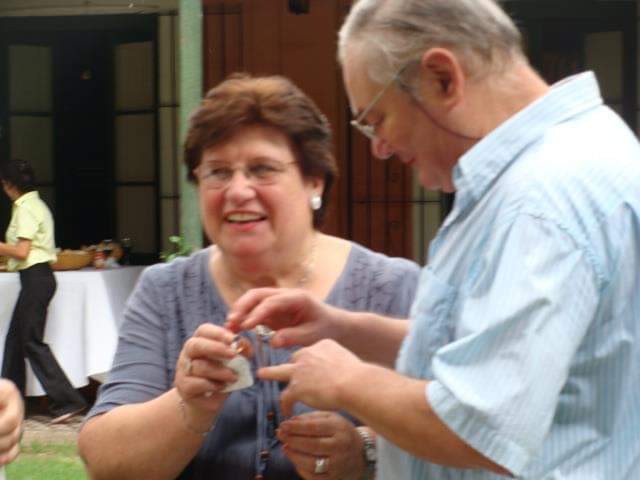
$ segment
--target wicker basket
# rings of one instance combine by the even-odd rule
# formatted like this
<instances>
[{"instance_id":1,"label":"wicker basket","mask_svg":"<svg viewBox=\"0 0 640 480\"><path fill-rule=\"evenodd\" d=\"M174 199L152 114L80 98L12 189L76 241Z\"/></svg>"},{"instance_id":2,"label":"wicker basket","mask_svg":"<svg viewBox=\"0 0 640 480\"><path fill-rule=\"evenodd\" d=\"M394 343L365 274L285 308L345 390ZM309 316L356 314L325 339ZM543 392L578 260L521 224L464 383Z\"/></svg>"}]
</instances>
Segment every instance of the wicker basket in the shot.
<instances>
[{"instance_id":1,"label":"wicker basket","mask_svg":"<svg viewBox=\"0 0 640 480\"><path fill-rule=\"evenodd\" d=\"M57 254L57 261L52 265L52 269L57 271L68 270L77 270L89 266L93 260L93 253L82 250L63 250Z\"/></svg>"}]
</instances>

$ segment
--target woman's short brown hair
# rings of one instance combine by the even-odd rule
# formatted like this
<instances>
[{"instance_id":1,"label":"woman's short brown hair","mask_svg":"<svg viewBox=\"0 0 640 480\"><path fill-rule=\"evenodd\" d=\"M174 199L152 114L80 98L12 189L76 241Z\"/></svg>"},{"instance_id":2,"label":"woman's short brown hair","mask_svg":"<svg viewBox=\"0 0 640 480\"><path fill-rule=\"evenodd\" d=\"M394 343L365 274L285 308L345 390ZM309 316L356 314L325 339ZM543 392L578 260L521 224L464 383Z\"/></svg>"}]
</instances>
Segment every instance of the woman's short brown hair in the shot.
<instances>
[{"instance_id":1,"label":"woman's short brown hair","mask_svg":"<svg viewBox=\"0 0 640 480\"><path fill-rule=\"evenodd\" d=\"M333 149L330 126L326 118L311 99L286 78L280 76L252 77L246 74L234 74L208 92L198 108L192 113L184 147L184 159L187 169L187 177L190 182L197 182L194 171L199 165L204 151L229 139L239 128L249 125L263 125L276 128L289 138L294 148L294 153L304 178L320 178L324 180L324 186L322 207L314 212L313 223L316 228L321 226L333 181L337 174L337 169Z\"/></svg>"}]
</instances>

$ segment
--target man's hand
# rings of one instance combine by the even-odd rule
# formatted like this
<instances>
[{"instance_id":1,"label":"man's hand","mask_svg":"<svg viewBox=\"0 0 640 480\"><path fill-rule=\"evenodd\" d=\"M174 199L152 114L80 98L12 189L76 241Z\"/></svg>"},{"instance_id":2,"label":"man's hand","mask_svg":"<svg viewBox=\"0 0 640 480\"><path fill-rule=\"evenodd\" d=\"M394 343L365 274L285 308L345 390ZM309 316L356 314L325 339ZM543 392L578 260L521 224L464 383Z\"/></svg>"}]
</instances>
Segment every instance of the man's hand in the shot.
<instances>
[{"instance_id":1,"label":"man's hand","mask_svg":"<svg viewBox=\"0 0 640 480\"><path fill-rule=\"evenodd\" d=\"M349 313L330 306L320 301L304 290L267 288L249 290L235 302L228 315L226 327L233 331L246 330L252 329L259 325L263 325L277 331L271 340L271 344L275 349L294 345L310 345L324 338L336 338L340 333L341 318Z\"/></svg>"},{"instance_id":2,"label":"man's hand","mask_svg":"<svg viewBox=\"0 0 640 480\"><path fill-rule=\"evenodd\" d=\"M263 379L290 383L281 395L281 406L284 414L288 416L292 413L294 404L299 401L315 409L331 411L341 409L341 395L350 388L349 380L363 364L359 358L332 340L323 340L310 347L304 348L294 353L291 358L292 363L272 367L268 367L258 370L258 376Z\"/></svg>"}]
</instances>

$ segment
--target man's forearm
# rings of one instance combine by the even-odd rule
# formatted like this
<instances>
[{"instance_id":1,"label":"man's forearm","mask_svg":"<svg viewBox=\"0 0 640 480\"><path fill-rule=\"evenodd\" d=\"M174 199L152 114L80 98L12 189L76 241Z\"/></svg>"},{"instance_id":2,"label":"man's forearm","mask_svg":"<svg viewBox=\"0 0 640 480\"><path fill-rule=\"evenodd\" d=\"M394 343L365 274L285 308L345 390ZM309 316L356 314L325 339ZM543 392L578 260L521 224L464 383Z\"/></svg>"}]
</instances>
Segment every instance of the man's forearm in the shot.
<instances>
[{"instance_id":1,"label":"man's forearm","mask_svg":"<svg viewBox=\"0 0 640 480\"><path fill-rule=\"evenodd\" d=\"M408 331L409 322L408 320L385 317L372 313L352 312L340 319L341 325L340 332L336 340L346 348L357 354L363 360L387 366L393 367L401 344Z\"/></svg>"},{"instance_id":2,"label":"man's forearm","mask_svg":"<svg viewBox=\"0 0 640 480\"><path fill-rule=\"evenodd\" d=\"M431 462L456 468L481 468L495 473L508 474L508 472L472 448L445 425L432 410L426 397L427 381L405 377L391 370L365 363L358 371L346 376L342 383L340 398L341 407L358 418L377 433L411 454Z\"/></svg>"}]
</instances>

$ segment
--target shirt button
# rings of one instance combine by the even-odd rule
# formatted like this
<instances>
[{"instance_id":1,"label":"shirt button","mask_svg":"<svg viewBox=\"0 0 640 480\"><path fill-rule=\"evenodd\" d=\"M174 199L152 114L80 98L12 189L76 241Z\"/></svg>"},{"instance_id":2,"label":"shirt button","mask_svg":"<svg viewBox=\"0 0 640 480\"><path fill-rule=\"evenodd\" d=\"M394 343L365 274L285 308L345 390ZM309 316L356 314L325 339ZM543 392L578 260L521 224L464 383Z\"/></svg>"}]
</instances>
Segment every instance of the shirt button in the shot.
<instances>
[{"instance_id":1,"label":"shirt button","mask_svg":"<svg viewBox=\"0 0 640 480\"><path fill-rule=\"evenodd\" d=\"M261 460L265 460L269 459L270 454L269 450L265 449L264 449L260 451L260 456Z\"/></svg>"}]
</instances>

